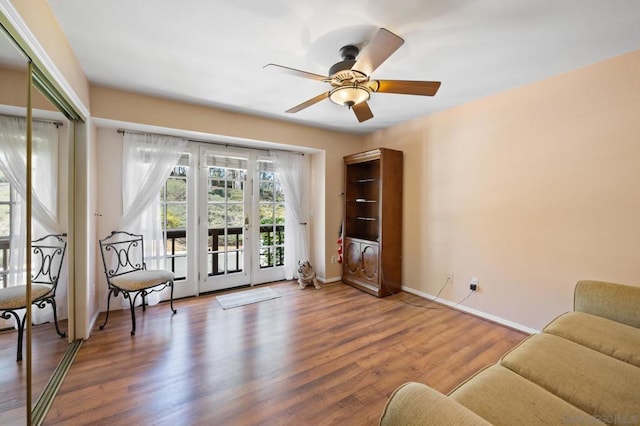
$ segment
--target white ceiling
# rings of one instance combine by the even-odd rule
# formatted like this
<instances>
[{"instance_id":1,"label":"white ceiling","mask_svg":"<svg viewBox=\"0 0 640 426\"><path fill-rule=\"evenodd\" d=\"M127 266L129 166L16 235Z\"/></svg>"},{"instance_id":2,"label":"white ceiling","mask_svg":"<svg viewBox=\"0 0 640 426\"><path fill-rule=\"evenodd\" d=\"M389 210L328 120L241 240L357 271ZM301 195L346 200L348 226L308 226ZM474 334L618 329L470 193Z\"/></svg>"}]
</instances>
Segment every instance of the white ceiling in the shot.
<instances>
[{"instance_id":1,"label":"white ceiling","mask_svg":"<svg viewBox=\"0 0 640 426\"><path fill-rule=\"evenodd\" d=\"M89 80L93 83L190 102L355 133L366 133L545 78L640 48L640 0L325 0L321 2L304 0L48 0ZM373 73L373 79L439 80L443 84L435 97L374 93L369 103L374 115L373 119L359 124L352 112L325 100L296 114L284 114L285 110L327 90L329 86L325 83L288 75L263 66L268 63L276 63L326 76L329 66L340 60L339 48L350 43L364 47L379 27L384 27L405 39L405 44Z\"/></svg>"}]
</instances>

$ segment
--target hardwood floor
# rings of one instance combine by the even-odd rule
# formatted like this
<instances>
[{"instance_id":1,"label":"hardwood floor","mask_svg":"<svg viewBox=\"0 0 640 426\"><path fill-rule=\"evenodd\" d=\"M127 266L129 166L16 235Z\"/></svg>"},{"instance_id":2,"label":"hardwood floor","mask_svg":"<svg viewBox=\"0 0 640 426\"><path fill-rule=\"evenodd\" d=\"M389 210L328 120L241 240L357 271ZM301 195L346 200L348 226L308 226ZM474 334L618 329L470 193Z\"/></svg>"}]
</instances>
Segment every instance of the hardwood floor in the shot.
<instances>
[{"instance_id":1,"label":"hardwood floor","mask_svg":"<svg viewBox=\"0 0 640 426\"><path fill-rule=\"evenodd\" d=\"M326 286L320 290L309 288L301 291L293 281L269 285L282 297L224 311L212 295L180 300L175 305L179 313L172 316L166 303L137 313L138 327L134 338L129 335L130 319L128 311L112 311L107 328L95 332L82 346L45 420L45 424L225 425L375 425L388 397L395 388L406 381L423 382L445 393L478 369L496 361L506 351L525 338L525 334L404 293L380 299L341 283ZM442 309L428 309L412 306L404 301Z\"/></svg>"},{"instance_id":2,"label":"hardwood floor","mask_svg":"<svg viewBox=\"0 0 640 426\"><path fill-rule=\"evenodd\" d=\"M13 424L26 424L26 361L21 362L16 362L17 330L0 331L0 424L6 425ZM53 323L47 323L33 326L32 334L32 401L35 403L57 365L62 358L68 346L68 338L62 338L56 333ZM67 320L60 320L59 325L62 331L67 331ZM26 343L23 342L23 356L26 360Z\"/></svg>"}]
</instances>

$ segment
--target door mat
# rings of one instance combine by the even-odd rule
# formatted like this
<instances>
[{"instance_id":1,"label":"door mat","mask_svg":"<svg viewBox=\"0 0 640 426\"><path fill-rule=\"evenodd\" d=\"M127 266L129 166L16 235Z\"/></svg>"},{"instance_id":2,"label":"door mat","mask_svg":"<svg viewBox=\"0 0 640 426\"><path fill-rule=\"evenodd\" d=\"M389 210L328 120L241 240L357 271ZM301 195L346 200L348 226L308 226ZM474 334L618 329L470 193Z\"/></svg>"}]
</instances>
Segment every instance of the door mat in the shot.
<instances>
[{"instance_id":1,"label":"door mat","mask_svg":"<svg viewBox=\"0 0 640 426\"><path fill-rule=\"evenodd\" d=\"M265 287L228 294L217 296L216 297L223 309L230 309L236 307L282 297L270 287Z\"/></svg>"}]
</instances>

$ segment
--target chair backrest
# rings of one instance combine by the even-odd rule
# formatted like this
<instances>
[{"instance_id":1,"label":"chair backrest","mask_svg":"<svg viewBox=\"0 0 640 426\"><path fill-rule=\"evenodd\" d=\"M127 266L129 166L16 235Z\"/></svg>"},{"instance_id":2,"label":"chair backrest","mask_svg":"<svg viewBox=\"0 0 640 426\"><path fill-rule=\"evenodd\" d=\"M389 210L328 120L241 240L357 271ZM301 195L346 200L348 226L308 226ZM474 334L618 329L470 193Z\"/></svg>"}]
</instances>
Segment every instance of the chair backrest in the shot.
<instances>
[{"instance_id":1,"label":"chair backrest","mask_svg":"<svg viewBox=\"0 0 640 426\"><path fill-rule=\"evenodd\" d=\"M47 295L55 294L55 290L59 280L66 249L66 234L50 234L31 242L32 258L32 284L41 284L50 285L52 289Z\"/></svg>"},{"instance_id":2,"label":"chair backrest","mask_svg":"<svg viewBox=\"0 0 640 426\"><path fill-rule=\"evenodd\" d=\"M123 231L113 231L109 236L99 241L105 273L108 279L134 271L146 269L144 258L144 253L143 236Z\"/></svg>"}]
</instances>

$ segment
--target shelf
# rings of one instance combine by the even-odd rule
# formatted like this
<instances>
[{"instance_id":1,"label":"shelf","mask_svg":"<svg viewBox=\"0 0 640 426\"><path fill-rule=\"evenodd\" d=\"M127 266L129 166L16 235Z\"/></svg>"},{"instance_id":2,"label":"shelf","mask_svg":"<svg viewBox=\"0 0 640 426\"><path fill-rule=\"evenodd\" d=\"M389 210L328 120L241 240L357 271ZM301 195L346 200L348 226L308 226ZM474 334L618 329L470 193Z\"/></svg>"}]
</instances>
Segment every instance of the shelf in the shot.
<instances>
[{"instance_id":1,"label":"shelf","mask_svg":"<svg viewBox=\"0 0 640 426\"><path fill-rule=\"evenodd\" d=\"M360 242L364 242L370 244L378 244L379 242L379 238L377 235L365 234L354 233L349 235L345 235L345 238L349 238L354 240L358 240Z\"/></svg>"},{"instance_id":2,"label":"shelf","mask_svg":"<svg viewBox=\"0 0 640 426\"><path fill-rule=\"evenodd\" d=\"M379 201L377 200L372 200L359 198L354 200L349 200L346 202L355 203L376 203Z\"/></svg>"},{"instance_id":3,"label":"shelf","mask_svg":"<svg viewBox=\"0 0 640 426\"><path fill-rule=\"evenodd\" d=\"M379 182L379 179L373 178L367 178L363 179L359 179L348 182L349 183L355 184L366 183L375 183Z\"/></svg>"}]
</instances>

